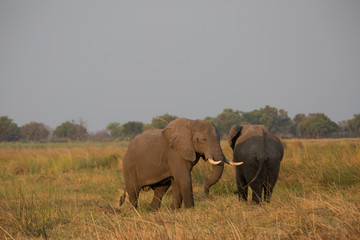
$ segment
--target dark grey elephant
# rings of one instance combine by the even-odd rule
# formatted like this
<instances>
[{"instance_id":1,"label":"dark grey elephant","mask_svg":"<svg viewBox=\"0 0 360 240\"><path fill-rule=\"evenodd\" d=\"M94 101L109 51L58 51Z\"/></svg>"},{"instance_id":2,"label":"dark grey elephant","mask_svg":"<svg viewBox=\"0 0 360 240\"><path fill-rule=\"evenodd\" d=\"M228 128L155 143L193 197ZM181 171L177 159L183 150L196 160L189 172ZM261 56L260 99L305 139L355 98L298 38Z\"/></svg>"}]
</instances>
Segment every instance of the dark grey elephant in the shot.
<instances>
[{"instance_id":1,"label":"dark grey elephant","mask_svg":"<svg viewBox=\"0 0 360 240\"><path fill-rule=\"evenodd\" d=\"M181 207L183 201L186 208L194 207L191 173L190 173L194 165L198 162L201 157L213 164L212 170L212 174L206 182L204 188L205 194L208 195L210 187L219 180L223 173L224 163L234 164L226 159L221 149L219 136L214 126L210 123L200 120L176 119L168 124L165 129L150 129L137 136L132 140L124 157L123 163L123 167L125 183L125 191L120 200L120 207L124 202L127 192L129 196L130 203L136 208L139 194L142 188L144 190L154 189L154 196L149 208L156 210L160 208L162 198L171 185L173 188L173 199L172 208L176 209Z\"/></svg>"},{"instance_id":2,"label":"dark grey elephant","mask_svg":"<svg viewBox=\"0 0 360 240\"><path fill-rule=\"evenodd\" d=\"M243 199L247 202L248 194L248 185L253 190L252 201L259 204L262 199L262 192L264 189L264 199L266 202L270 202L271 195L279 174L280 164L284 153L283 146L279 138L273 135L262 125L234 125L231 129L228 138L228 142L233 150L234 162L244 162L241 166L236 166L236 180L239 197L239 200Z\"/></svg>"}]
</instances>

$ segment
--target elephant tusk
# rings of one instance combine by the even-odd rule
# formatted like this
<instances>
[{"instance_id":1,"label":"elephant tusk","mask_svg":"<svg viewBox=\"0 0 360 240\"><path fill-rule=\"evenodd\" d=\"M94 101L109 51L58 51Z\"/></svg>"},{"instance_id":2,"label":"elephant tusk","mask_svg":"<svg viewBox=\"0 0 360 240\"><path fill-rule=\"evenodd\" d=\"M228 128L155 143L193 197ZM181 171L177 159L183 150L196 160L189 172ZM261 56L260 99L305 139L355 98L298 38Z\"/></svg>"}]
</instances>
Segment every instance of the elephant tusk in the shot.
<instances>
[{"instance_id":1,"label":"elephant tusk","mask_svg":"<svg viewBox=\"0 0 360 240\"><path fill-rule=\"evenodd\" d=\"M230 161L227 159L226 158L225 163L226 163L233 166L238 166L244 163L242 162L236 162Z\"/></svg>"},{"instance_id":2,"label":"elephant tusk","mask_svg":"<svg viewBox=\"0 0 360 240\"><path fill-rule=\"evenodd\" d=\"M208 159L208 160L211 164L216 165L220 164L222 162L220 161L216 161L211 158Z\"/></svg>"},{"instance_id":3,"label":"elephant tusk","mask_svg":"<svg viewBox=\"0 0 360 240\"><path fill-rule=\"evenodd\" d=\"M233 166L238 166L243 164L243 162L234 162L230 161L229 164Z\"/></svg>"}]
</instances>

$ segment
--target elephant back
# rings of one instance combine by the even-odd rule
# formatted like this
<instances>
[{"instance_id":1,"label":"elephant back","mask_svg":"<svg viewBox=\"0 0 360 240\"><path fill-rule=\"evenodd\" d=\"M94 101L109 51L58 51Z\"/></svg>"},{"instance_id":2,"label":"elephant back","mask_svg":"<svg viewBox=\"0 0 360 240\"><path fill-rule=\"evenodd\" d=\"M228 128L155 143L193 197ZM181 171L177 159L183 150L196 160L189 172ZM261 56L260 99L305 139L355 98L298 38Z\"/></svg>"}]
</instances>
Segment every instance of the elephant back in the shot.
<instances>
[{"instance_id":1,"label":"elephant back","mask_svg":"<svg viewBox=\"0 0 360 240\"><path fill-rule=\"evenodd\" d=\"M255 137L259 136L259 137L263 136L263 131L264 129L267 131L265 127L262 125L243 125L241 132L241 134L238 138L236 142L236 145L240 144L253 137Z\"/></svg>"}]
</instances>

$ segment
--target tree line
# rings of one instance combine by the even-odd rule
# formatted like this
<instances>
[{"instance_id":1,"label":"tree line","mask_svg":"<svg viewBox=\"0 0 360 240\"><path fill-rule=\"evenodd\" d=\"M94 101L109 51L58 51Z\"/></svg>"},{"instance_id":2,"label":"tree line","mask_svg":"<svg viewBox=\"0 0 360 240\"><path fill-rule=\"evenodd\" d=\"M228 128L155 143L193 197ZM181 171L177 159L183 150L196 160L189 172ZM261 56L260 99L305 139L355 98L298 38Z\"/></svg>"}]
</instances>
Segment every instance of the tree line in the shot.
<instances>
[{"instance_id":1,"label":"tree line","mask_svg":"<svg viewBox=\"0 0 360 240\"><path fill-rule=\"evenodd\" d=\"M289 117L287 112L283 109L279 109L267 105L263 108L247 112L236 110L229 108L225 109L215 117L205 117L204 120L213 123L218 130L221 137L225 139L230 129L233 124L261 124L267 127L270 132L283 138L329 138L352 137L360 137L360 114L355 114L353 119L348 120L336 123L323 113L314 113L306 115L300 113L295 115L293 119ZM119 122L110 122L104 130L93 133L89 133L84 122L67 121L58 126L53 130L45 125L44 123L34 122L27 123L20 127L7 116L0 116L0 142L7 141L28 141L32 142L49 141L91 140L111 140L115 139L124 140L129 140L146 130L152 128L165 128L168 123L178 117L175 115L165 114L153 118L150 124L146 124L142 122L132 121L122 124Z\"/></svg>"}]
</instances>

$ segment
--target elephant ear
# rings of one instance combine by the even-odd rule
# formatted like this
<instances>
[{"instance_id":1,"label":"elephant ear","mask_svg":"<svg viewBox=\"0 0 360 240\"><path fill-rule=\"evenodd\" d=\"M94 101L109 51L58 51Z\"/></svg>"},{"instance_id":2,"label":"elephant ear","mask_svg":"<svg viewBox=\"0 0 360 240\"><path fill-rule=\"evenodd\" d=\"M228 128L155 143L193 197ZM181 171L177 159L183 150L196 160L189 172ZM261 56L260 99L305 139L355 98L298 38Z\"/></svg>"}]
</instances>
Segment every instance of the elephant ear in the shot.
<instances>
[{"instance_id":1,"label":"elephant ear","mask_svg":"<svg viewBox=\"0 0 360 240\"><path fill-rule=\"evenodd\" d=\"M228 142L232 149L234 149L236 141L241 134L241 129L242 131L243 126L239 125L233 125L230 130L228 138Z\"/></svg>"},{"instance_id":2,"label":"elephant ear","mask_svg":"<svg viewBox=\"0 0 360 240\"><path fill-rule=\"evenodd\" d=\"M196 159L196 155L192 140L192 133L190 125L192 120L184 119L176 119L169 123L167 127L163 130L162 131L163 136L166 138L169 143L171 148L174 149L179 152L180 155L185 159L191 161L195 161Z\"/></svg>"}]
</instances>

